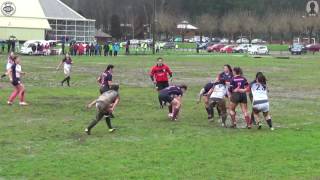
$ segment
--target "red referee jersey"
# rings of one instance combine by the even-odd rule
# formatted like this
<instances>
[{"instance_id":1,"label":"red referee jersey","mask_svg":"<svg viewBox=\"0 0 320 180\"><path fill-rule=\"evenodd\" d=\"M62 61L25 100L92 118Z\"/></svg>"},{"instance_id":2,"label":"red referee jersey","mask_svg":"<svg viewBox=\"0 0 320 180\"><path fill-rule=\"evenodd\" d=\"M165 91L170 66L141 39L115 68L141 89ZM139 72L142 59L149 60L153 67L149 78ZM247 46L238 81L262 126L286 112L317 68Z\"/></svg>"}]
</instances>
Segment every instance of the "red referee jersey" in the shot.
<instances>
[{"instance_id":1,"label":"red referee jersey","mask_svg":"<svg viewBox=\"0 0 320 180\"><path fill-rule=\"evenodd\" d=\"M172 73L170 69L167 65L163 64L162 66L158 66L158 65L152 67L150 72L150 76L153 76L155 78L156 82L168 82L169 80L168 75L172 76Z\"/></svg>"}]
</instances>

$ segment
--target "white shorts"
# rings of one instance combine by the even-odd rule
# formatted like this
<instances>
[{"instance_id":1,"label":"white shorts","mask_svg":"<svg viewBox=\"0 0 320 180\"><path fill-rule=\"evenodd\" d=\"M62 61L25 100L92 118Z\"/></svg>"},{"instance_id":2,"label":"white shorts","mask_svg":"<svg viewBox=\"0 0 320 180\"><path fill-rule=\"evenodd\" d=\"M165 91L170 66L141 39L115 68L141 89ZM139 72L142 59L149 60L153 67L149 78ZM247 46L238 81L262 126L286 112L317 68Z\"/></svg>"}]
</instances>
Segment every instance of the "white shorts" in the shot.
<instances>
[{"instance_id":1,"label":"white shorts","mask_svg":"<svg viewBox=\"0 0 320 180\"><path fill-rule=\"evenodd\" d=\"M7 71L11 69L12 65L11 63L7 63L6 68Z\"/></svg>"},{"instance_id":2,"label":"white shorts","mask_svg":"<svg viewBox=\"0 0 320 180\"><path fill-rule=\"evenodd\" d=\"M253 105L253 109L257 111L265 113L269 112L270 108L269 106L269 102L265 103Z\"/></svg>"},{"instance_id":3,"label":"white shorts","mask_svg":"<svg viewBox=\"0 0 320 180\"><path fill-rule=\"evenodd\" d=\"M70 76L71 72L71 68L72 70L71 66L64 66L64 73L66 76Z\"/></svg>"}]
</instances>

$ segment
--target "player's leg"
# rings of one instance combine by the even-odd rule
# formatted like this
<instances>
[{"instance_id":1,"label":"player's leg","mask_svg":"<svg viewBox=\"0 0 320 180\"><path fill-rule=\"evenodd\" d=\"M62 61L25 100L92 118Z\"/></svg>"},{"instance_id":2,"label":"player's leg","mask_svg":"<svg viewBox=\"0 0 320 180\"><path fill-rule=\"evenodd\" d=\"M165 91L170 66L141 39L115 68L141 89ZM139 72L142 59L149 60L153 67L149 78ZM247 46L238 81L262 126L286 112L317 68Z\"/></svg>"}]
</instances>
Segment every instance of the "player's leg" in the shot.
<instances>
[{"instance_id":1,"label":"player's leg","mask_svg":"<svg viewBox=\"0 0 320 180\"><path fill-rule=\"evenodd\" d=\"M20 105L24 106L28 105L25 101L25 88L23 84L20 84L19 87L19 92L18 96L19 96Z\"/></svg>"},{"instance_id":2,"label":"player's leg","mask_svg":"<svg viewBox=\"0 0 320 180\"><path fill-rule=\"evenodd\" d=\"M12 104L17 96L19 95L19 91L20 91L19 85L15 86L14 85L14 89L10 96L8 100L8 105L12 105Z\"/></svg>"},{"instance_id":3,"label":"player's leg","mask_svg":"<svg viewBox=\"0 0 320 180\"><path fill-rule=\"evenodd\" d=\"M110 115L106 115L106 120L105 118L106 122L107 126L108 126L109 130L110 133L115 131L116 130L112 127L111 120L111 116Z\"/></svg>"},{"instance_id":4,"label":"player's leg","mask_svg":"<svg viewBox=\"0 0 320 180\"><path fill-rule=\"evenodd\" d=\"M250 114L249 116L248 110L247 103L242 103L240 104L241 108L241 109L244 115L245 121L246 119L247 128L250 129L251 129L252 126L251 121Z\"/></svg>"},{"instance_id":5,"label":"player's leg","mask_svg":"<svg viewBox=\"0 0 320 180\"><path fill-rule=\"evenodd\" d=\"M172 120L175 121L177 120L180 110L181 104L180 100L178 98L174 98L171 103L173 108Z\"/></svg>"},{"instance_id":6,"label":"player's leg","mask_svg":"<svg viewBox=\"0 0 320 180\"><path fill-rule=\"evenodd\" d=\"M230 107L229 105L230 113L229 111L232 122L232 126L230 127L235 128L236 128L237 123L236 120L236 111L235 111L238 104L233 102L230 102Z\"/></svg>"},{"instance_id":7,"label":"player's leg","mask_svg":"<svg viewBox=\"0 0 320 180\"><path fill-rule=\"evenodd\" d=\"M96 115L96 117L89 125L85 130L85 131L89 136L91 133L91 129L95 127L104 116L105 114L104 112L98 111Z\"/></svg>"},{"instance_id":8,"label":"player's leg","mask_svg":"<svg viewBox=\"0 0 320 180\"><path fill-rule=\"evenodd\" d=\"M263 112L264 117L268 125L271 130L274 130L272 122L272 118L269 111L270 111L269 104L270 103L265 103L264 107Z\"/></svg>"},{"instance_id":9,"label":"player's leg","mask_svg":"<svg viewBox=\"0 0 320 180\"><path fill-rule=\"evenodd\" d=\"M260 111L259 111L257 106L256 105L253 109L252 115L253 113L256 124L258 127L258 129L261 129L262 127L261 122L259 116Z\"/></svg>"},{"instance_id":10,"label":"player's leg","mask_svg":"<svg viewBox=\"0 0 320 180\"><path fill-rule=\"evenodd\" d=\"M221 99L218 103L218 106L217 107L221 113L222 123L223 127L228 127L226 126L227 114L227 110L226 103L225 99Z\"/></svg>"},{"instance_id":11,"label":"player's leg","mask_svg":"<svg viewBox=\"0 0 320 180\"><path fill-rule=\"evenodd\" d=\"M214 111L213 109L215 105L215 102L211 99L208 98L208 96L204 96L203 98L204 100L205 106L208 116L208 120L211 121L213 120L214 116Z\"/></svg>"}]
</instances>

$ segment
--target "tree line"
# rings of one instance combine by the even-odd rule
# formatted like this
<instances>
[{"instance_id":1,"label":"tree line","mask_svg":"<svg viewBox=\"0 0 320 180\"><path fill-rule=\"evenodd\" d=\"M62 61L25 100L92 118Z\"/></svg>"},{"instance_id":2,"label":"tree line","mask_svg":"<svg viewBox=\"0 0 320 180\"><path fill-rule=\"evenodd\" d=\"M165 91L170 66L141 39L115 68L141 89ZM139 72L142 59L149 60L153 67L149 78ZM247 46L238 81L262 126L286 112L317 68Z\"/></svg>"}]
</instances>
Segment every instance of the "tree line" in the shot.
<instances>
[{"instance_id":1,"label":"tree line","mask_svg":"<svg viewBox=\"0 0 320 180\"><path fill-rule=\"evenodd\" d=\"M318 37L320 29L320 22L318 17L306 17L305 8L307 0L226 0L156 0L156 16L157 34L161 37L167 39L177 34L176 25L183 20L187 20L192 24L199 28L199 35L226 37L230 39L234 39L238 36L245 36L251 39L255 37L260 37L272 42L275 39L283 41L292 39L294 37ZM153 16L153 0L88 0L62 0L86 17L96 19L96 27L110 33L116 38L120 38L126 36L133 36L137 38L144 38L149 37L148 31L150 32Z\"/></svg>"}]
</instances>

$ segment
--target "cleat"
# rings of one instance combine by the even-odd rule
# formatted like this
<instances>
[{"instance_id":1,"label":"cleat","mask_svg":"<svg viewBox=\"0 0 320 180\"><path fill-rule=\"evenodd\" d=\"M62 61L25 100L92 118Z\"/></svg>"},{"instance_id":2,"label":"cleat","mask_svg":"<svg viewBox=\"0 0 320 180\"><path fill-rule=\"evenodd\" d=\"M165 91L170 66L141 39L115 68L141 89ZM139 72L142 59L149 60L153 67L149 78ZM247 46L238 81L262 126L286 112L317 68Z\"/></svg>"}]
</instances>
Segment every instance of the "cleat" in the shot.
<instances>
[{"instance_id":1,"label":"cleat","mask_svg":"<svg viewBox=\"0 0 320 180\"><path fill-rule=\"evenodd\" d=\"M11 106L13 103L9 101L6 103Z\"/></svg>"},{"instance_id":2,"label":"cleat","mask_svg":"<svg viewBox=\"0 0 320 180\"><path fill-rule=\"evenodd\" d=\"M272 128L269 129L272 131L276 130L272 127Z\"/></svg>"},{"instance_id":3,"label":"cleat","mask_svg":"<svg viewBox=\"0 0 320 180\"><path fill-rule=\"evenodd\" d=\"M86 127L85 132L87 135L91 135L91 133L89 129L87 128Z\"/></svg>"},{"instance_id":4,"label":"cleat","mask_svg":"<svg viewBox=\"0 0 320 180\"><path fill-rule=\"evenodd\" d=\"M116 131L116 129L114 128L110 129L109 128L109 133L112 133Z\"/></svg>"},{"instance_id":5,"label":"cleat","mask_svg":"<svg viewBox=\"0 0 320 180\"><path fill-rule=\"evenodd\" d=\"M19 105L22 106L28 106L29 104L25 102L20 102Z\"/></svg>"},{"instance_id":6,"label":"cleat","mask_svg":"<svg viewBox=\"0 0 320 180\"><path fill-rule=\"evenodd\" d=\"M235 129L238 127L236 126L238 125L234 124L229 127Z\"/></svg>"},{"instance_id":7,"label":"cleat","mask_svg":"<svg viewBox=\"0 0 320 180\"><path fill-rule=\"evenodd\" d=\"M261 123L258 123L258 129L261 130L262 128L262 127Z\"/></svg>"},{"instance_id":8,"label":"cleat","mask_svg":"<svg viewBox=\"0 0 320 180\"><path fill-rule=\"evenodd\" d=\"M171 120L173 118L173 114L171 113L169 113L168 116Z\"/></svg>"}]
</instances>

